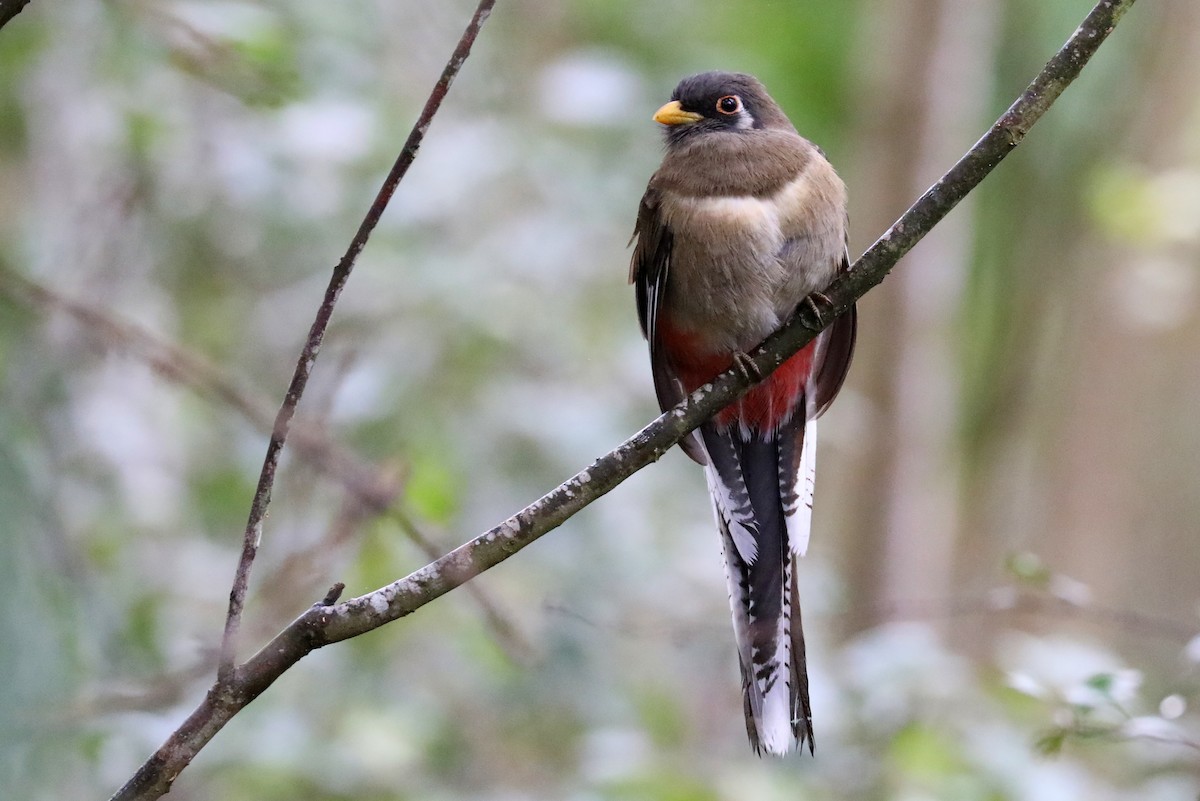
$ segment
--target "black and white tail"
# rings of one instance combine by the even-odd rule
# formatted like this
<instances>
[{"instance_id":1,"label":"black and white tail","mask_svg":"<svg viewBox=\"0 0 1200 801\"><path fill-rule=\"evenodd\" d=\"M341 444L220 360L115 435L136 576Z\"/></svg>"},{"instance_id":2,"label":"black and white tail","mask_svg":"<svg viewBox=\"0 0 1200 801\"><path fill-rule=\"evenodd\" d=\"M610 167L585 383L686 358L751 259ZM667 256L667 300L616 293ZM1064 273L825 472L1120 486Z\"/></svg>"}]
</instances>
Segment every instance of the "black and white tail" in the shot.
<instances>
[{"instance_id":1,"label":"black and white tail","mask_svg":"<svg viewBox=\"0 0 1200 801\"><path fill-rule=\"evenodd\" d=\"M811 753L815 748L795 562L808 549L815 470L816 420L805 420L805 405L802 400L795 415L767 433L739 426L720 427L711 421L700 429L709 460L706 473L720 531L741 670L747 731L754 751L780 755L807 742Z\"/></svg>"}]
</instances>

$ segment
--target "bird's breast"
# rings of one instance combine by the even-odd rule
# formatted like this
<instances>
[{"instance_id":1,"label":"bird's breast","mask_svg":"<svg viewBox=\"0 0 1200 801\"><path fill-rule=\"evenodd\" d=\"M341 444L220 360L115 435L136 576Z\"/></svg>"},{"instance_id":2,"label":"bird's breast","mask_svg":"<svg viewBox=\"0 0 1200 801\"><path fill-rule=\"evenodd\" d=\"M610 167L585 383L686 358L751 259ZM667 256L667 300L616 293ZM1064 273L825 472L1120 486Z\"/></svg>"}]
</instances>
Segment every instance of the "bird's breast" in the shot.
<instances>
[{"instance_id":1,"label":"bird's breast","mask_svg":"<svg viewBox=\"0 0 1200 801\"><path fill-rule=\"evenodd\" d=\"M708 351L724 353L751 348L779 326L806 294L830 280L837 262L829 247L803 248L805 255L798 259L787 257L797 243L807 243L820 232L823 218L837 215L813 215L813 205L829 203L808 169L769 196L734 195L702 197L664 191L659 212L673 235L673 250L663 310L677 328L695 337L696 345Z\"/></svg>"}]
</instances>

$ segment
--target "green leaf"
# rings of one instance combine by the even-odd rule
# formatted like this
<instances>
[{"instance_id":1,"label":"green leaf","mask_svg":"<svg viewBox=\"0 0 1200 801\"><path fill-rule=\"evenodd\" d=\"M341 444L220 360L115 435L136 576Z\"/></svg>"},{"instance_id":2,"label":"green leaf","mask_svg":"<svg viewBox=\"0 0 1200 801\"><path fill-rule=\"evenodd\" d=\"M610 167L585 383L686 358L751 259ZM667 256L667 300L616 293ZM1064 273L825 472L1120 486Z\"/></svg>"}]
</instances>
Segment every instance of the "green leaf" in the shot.
<instances>
[{"instance_id":1,"label":"green leaf","mask_svg":"<svg viewBox=\"0 0 1200 801\"><path fill-rule=\"evenodd\" d=\"M1034 743L1035 750L1040 754L1047 757L1060 755L1069 732L1065 729L1061 728L1055 728L1041 734Z\"/></svg>"},{"instance_id":2,"label":"green leaf","mask_svg":"<svg viewBox=\"0 0 1200 801\"><path fill-rule=\"evenodd\" d=\"M1090 687L1107 696L1111 696L1111 692L1114 684L1114 676L1110 673L1099 673L1088 678L1085 682L1086 686Z\"/></svg>"}]
</instances>

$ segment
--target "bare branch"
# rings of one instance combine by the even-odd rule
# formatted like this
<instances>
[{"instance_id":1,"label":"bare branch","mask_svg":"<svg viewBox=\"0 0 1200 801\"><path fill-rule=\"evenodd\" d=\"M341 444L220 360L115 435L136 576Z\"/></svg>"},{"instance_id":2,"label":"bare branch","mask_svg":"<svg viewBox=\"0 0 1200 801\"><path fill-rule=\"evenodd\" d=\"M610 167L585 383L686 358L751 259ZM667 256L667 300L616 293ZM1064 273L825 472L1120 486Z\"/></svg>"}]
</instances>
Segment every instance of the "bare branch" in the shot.
<instances>
[{"instance_id":1,"label":"bare branch","mask_svg":"<svg viewBox=\"0 0 1200 801\"><path fill-rule=\"evenodd\" d=\"M275 422L244 534L243 547L232 587L218 665L218 685L225 685L232 681L237 648L237 638L251 571L261 540L264 522L270 501L278 464L291 422L316 360L336 303L358 257L415 157L431 122L468 55L482 25L491 13L495 0L481 0L409 135L400 153L343 257L334 270Z\"/></svg>"},{"instance_id":2,"label":"bare branch","mask_svg":"<svg viewBox=\"0 0 1200 801\"><path fill-rule=\"evenodd\" d=\"M160 797L198 752L235 714L261 694L283 673L312 650L362 634L410 613L507 558L557 526L659 457L694 428L748 390L749 380L735 371L724 374L547 495L480 536L403 579L368 594L332 606L317 604L290 624L224 682L218 681L194 711L113 799L148 799ZM946 175L926 193L860 258L851 271L824 291L833 307L820 321L796 318L753 353L754 362L764 376L814 338L821 328L885 277L892 267L1010 152L1080 71L1135 0L1102 0L1017 101Z\"/></svg>"},{"instance_id":3,"label":"bare branch","mask_svg":"<svg viewBox=\"0 0 1200 801\"><path fill-rule=\"evenodd\" d=\"M480 609L497 642L513 662L520 665L530 665L534 650L532 646L512 621L497 606L488 594L475 583L469 583L463 588L474 600ZM396 510L391 513L390 517L399 524L409 538L429 558L435 560L443 553L420 529L412 518L402 511Z\"/></svg>"}]
</instances>

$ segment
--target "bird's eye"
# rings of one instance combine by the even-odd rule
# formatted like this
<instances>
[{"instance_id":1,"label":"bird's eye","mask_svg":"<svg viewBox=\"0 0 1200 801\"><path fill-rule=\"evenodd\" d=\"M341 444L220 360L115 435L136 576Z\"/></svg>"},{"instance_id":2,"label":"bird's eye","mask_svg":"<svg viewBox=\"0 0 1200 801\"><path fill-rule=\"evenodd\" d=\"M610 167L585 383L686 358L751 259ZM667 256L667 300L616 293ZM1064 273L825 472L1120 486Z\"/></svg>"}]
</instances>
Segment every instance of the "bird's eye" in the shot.
<instances>
[{"instance_id":1,"label":"bird's eye","mask_svg":"<svg viewBox=\"0 0 1200 801\"><path fill-rule=\"evenodd\" d=\"M727 95L718 99L716 103L716 108L718 112L727 115L732 115L736 114L742 110L742 103L739 97L735 95Z\"/></svg>"}]
</instances>

